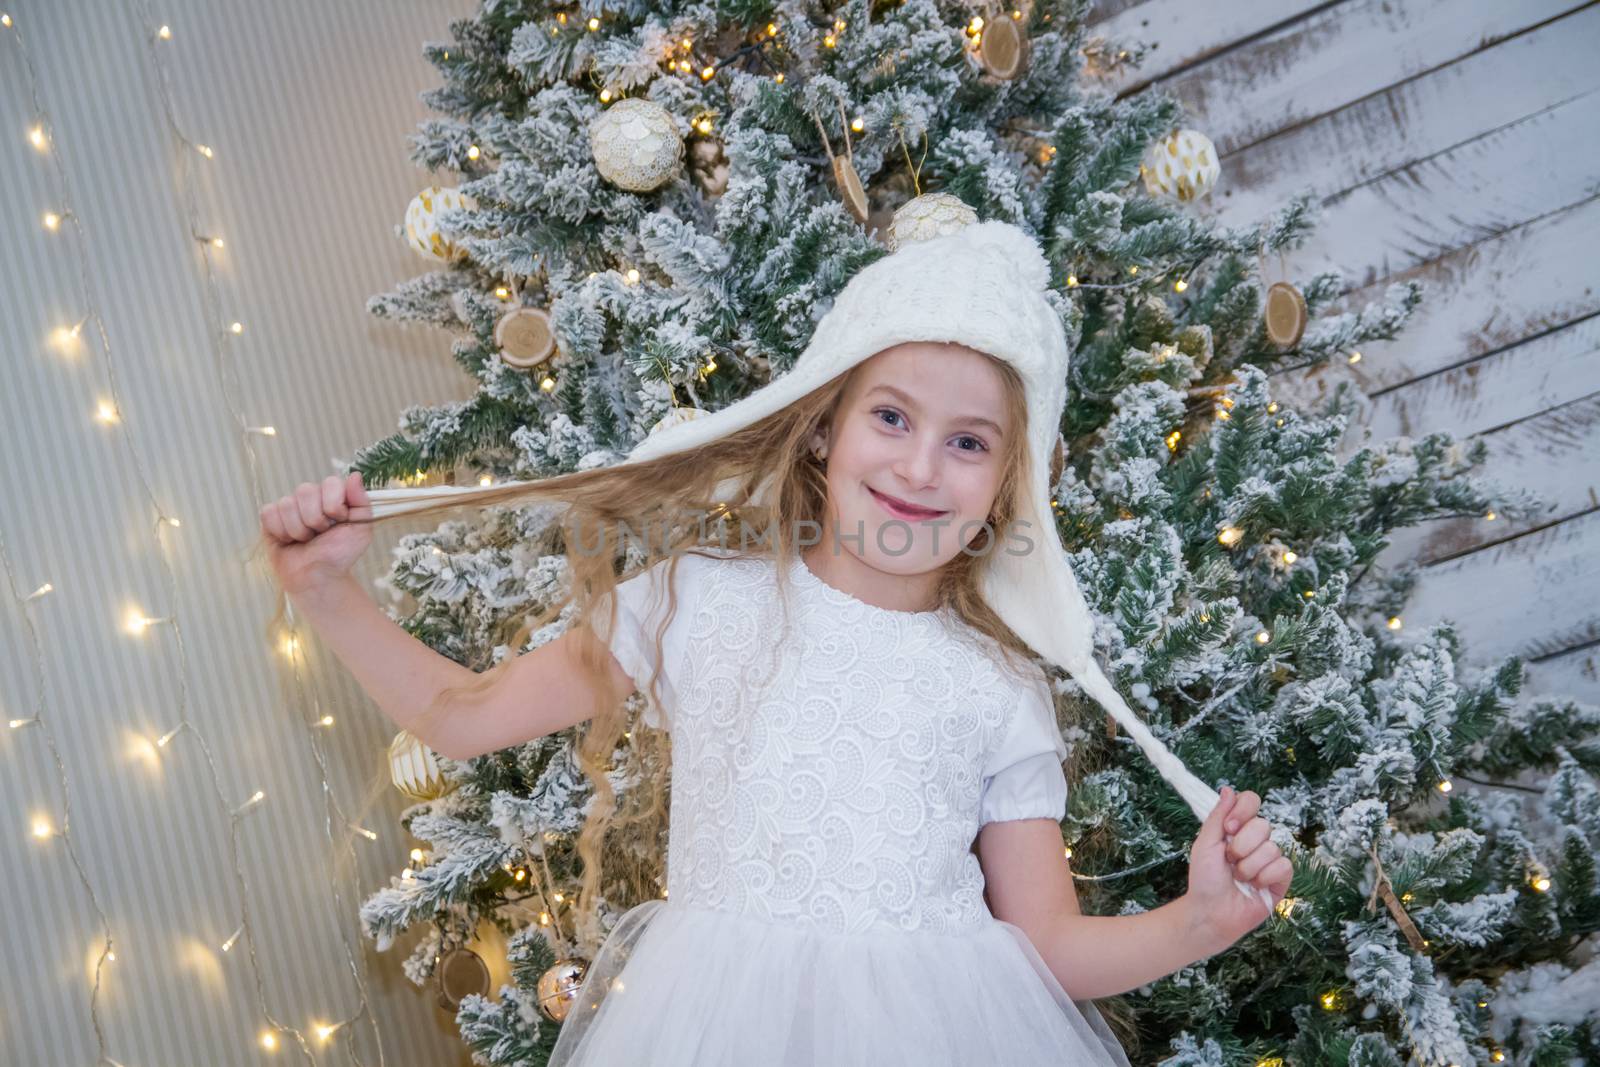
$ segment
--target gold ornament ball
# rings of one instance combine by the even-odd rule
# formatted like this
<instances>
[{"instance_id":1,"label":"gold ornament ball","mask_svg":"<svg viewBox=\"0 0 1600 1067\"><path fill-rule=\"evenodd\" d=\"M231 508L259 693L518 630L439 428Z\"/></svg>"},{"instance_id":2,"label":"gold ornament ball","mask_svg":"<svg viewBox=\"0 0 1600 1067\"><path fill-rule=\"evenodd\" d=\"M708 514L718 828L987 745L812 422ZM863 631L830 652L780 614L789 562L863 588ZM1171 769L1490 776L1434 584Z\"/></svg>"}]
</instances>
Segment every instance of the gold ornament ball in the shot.
<instances>
[{"instance_id":1,"label":"gold ornament ball","mask_svg":"<svg viewBox=\"0 0 1600 1067\"><path fill-rule=\"evenodd\" d=\"M1190 129L1182 129L1152 143L1143 154L1139 168L1146 188L1152 197L1162 197L1186 203L1211 193L1220 175L1220 166L1213 143L1204 133Z\"/></svg>"},{"instance_id":2,"label":"gold ornament ball","mask_svg":"<svg viewBox=\"0 0 1600 1067\"><path fill-rule=\"evenodd\" d=\"M536 987L536 995L540 1009L551 1020L560 1023L566 1018L581 988L588 970L588 962L580 958L564 958L559 960L539 977Z\"/></svg>"},{"instance_id":3,"label":"gold ornament ball","mask_svg":"<svg viewBox=\"0 0 1600 1067\"><path fill-rule=\"evenodd\" d=\"M399 791L416 802L433 800L445 795L455 789L455 784L447 780L441 770L436 754L417 738L403 729L392 741L388 752L392 782Z\"/></svg>"},{"instance_id":4,"label":"gold ornament ball","mask_svg":"<svg viewBox=\"0 0 1600 1067\"><path fill-rule=\"evenodd\" d=\"M644 192L656 189L674 176L683 163L685 152L682 138L670 113L658 103L640 98L624 98L613 104L594 119L589 128L591 153L598 171L609 182L627 191Z\"/></svg>"},{"instance_id":5,"label":"gold ornament ball","mask_svg":"<svg viewBox=\"0 0 1600 1067\"><path fill-rule=\"evenodd\" d=\"M476 205L472 198L463 196L453 187L430 186L419 193L412 199L406 212L403 230L408 244L422 256L436 261L448 262L460 256L463 251L444 238L437 230L437 217L446 210L461 208L475 211Z\"/></svg>"},{"instance_id":6,"label":"gold ornament ball","mask_svg":"<svg viewBox=\"0 0 1600 1067\"><path fill-rule=\"evenodd\" d=\"M955 232L978 220L974 209L952 194L937 192L920 195L907 202L895 211L887 231L887 244L891 251L911 243Z\"/></svg>"}]
</instances>

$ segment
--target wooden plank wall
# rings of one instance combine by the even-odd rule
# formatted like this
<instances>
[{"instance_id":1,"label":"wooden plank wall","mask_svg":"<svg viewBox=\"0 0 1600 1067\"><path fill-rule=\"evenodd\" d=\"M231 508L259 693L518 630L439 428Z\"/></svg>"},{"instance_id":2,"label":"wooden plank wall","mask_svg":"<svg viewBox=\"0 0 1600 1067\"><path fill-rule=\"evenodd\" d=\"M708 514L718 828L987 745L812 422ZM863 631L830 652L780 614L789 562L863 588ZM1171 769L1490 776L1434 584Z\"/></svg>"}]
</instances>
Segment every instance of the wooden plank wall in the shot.
<instances>
[{"instance_id":1,"label":"wooden plank wall","mask_svg":"<svg viewBox=\"0 0 1600 1067\"><path fill-rule=\"evenodd\" d=\"M1528 663L1528 692L1600 700L1600 385L1600 277L1595 249L1600 240L1600 5L1562 0L1338 0L1194 5L1181 0L1109 1L1094 11L1094 31L1114 41L1149 45L1144 62L1107 82L1121 96L1157 84L1184 102L1187 125L1205 132L1217 146L1223 177L1199 211L1226 225L1249 225L1308 187L1318 193L1324 215L1310 244L1284 259L1291 280L1336 268L1346 280L1345 309L1359 308L1399 280L1418 279L1426 286L1423 303L1396 341L1363 346L1359 362L1279 372L1277 386L1295 404L1325 396L1337 379L1352 378L1372 402L1347 445L1443 430L1482 437L1490 448L1484 476L1538 493L1550 507L1533 520L1459 518L1398 532L1379 566L1415 559L1422 575L1402 620L1408 631L1448 618L1458 627L1469 664L1482 666L1514 652Z\"/></svg>"}]
</instances>

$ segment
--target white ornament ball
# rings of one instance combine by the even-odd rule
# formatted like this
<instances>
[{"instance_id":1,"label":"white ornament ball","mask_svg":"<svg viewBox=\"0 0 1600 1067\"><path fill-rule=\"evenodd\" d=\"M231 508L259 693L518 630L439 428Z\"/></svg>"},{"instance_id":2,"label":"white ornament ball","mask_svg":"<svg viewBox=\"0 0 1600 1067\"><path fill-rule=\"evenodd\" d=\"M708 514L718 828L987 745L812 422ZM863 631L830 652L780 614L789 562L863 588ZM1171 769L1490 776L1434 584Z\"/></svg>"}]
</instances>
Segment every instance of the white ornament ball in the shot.
<instances>
[{"instance_id":1,"label":"white ornament ball","mask_svg":"<svg viewBox=\"0 0 1600 1067\"><path fill-rule=\"evenodd\" d=\"M1213 143L1204 133L1190 129L1182 129L1152 143L1143 154L1139 168L1147 190L1152 197L1163 197L1187 203L1210 193L1220 175L1220 166Z\"/></svg>"},{"instance_id":2,"label":"white ornament ball","mask_svg":"<svg viewBox=\"0 0 1600 1067\"><path fill-rule=\"evenodd\" d=\"M436 755L425 743L407 731L402 730L394 737L389 750L391 780L394 786L411 800L419 802L436 799L454 790L457 784L445 777Z\"/></svg>"},{"instance_id":3,"label":"white ornament ball","mask_svg":"<svg viewBox=\"0 0 1600 1067\"><path fill-rule=\"evenodd\" d=\"M644 192L655 189L673 177L681 166L684 158L683 140L670 113L658 103L640 98L623 98L607 108L589 125L590 145L596 168L607 181L627 191Z\"/></svg>"},{"instance_id":4,"label":"white ornament ball","mask_svg":"<svg viewBox=\"0 0 1600 1067\"><path fill-rule=\"evenodd\" d=\"M907 202L895 211L887 231L887 245L892 251L908 244L954 232L978 220L974 209L952 194L936 192L921 195Z\"/></svg>"},{"instance_id":5,"label":"white ornament ball","mask_svg":"<svg viewBox=\"0 0 1600 1067\"><path fill-rule=\"evenodd\" d=\"M476 206L471 197L465 197L452 187L430 186L412 199L405 216L404 233L408 244L420 254L436 261L447 262L461 255L461 250L442 236L437 230L437 217L446 210L460 208L475 210Z\"/></svg>"}]
</instances>

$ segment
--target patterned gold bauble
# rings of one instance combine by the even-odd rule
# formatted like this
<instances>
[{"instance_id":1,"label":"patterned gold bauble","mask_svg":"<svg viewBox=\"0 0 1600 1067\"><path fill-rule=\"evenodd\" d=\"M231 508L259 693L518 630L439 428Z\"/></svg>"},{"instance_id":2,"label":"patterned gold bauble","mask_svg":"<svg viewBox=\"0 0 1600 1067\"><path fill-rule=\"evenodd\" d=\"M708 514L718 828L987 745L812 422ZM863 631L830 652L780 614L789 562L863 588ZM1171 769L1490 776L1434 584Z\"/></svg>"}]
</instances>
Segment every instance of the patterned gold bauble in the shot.
<instances>
[{"instance_id":1,"label":"patterned gold bauble","mask_svg":"<svg viewBox=\"0 0 1600 1067\"><path fill-rule=\"evenodd\" d=\"M1190 129L1182 129L1152 143L1143 154L1140 166L1146 189L1152 197L1163 197L1187 203L1210 193L1220 176L1220 166L1213 143L1204 133Z\"/></svg>"},{"instance_id":2,"label":"patterned gold bauble","mask_svg":"<svg viewBox=\"0 0 1600 1067\"><path fill-rule=\"evenodd\" d=\"M1298 343L1303 335L1307 320L1307 307L1303 296L1293 284L1285 281L1272 283L1267 292L1265 310L1265 327L1270 340L1280 348L1287 349Z\"/></svg>"},{"instance_id":3,"label":"patterned gold bauble","mask_svg":"<svg viewBox=\"0 0 1600 1067\"><path fill-rule=\"evenodd\" d=\"M435 261L448 262L462 255L462 250L444 238L437 230L437 217L446 210L460 208L475 210L477 206L470 197L465 197L452 187L431 186L421 192L410 202L405 217L403 231L408 244L420 254Z\"/></svg>"},{"instance_id":4,"label":"patterned gold bauble","mask_svg":"<svg viewBox=\"0 0 1600 1067\"><path fill-rule=\"evenodd\" d=\"M539 977L536 987L536 995L540 1009L550 1019L559 1023L566 1018L586 976L589 964L585 959L573 957L560 959Z\"/></svg>"},{"instance_id":5,"label":"patterned gold bauble","mask_svg":"<svg viewBox=\"0 0 1600 1067\"><path fill-rule=\"evenodd\" d=\"M436 754L417 738L403 729L393 740L388 751L392 784L400 791L415 802L434 800L452 791L457 784L446 779L441 770Z\"/></svg>"},{"instance_id":6,"label":"patterned gold bauble","mask_svg":"<svg viewBox=\"0 0 1600 1067\"><path fill-rule=\"evenodd\" d=\"M494 332L494 343L500 350L502 359L507 365L519 370L531 370L546 361L555 352L555 341L549 313L544 309L533 307L517 307L498 318Z\"/></svg>"},{"instance_id":7,"label":"patterned gold bauble","mask_svg":"<svg viewBox=\"0 0 1600 1067\"><path fill-rule=\"evenodd\" d=\"M992 21L984 24L978 50L978 58L986 73L1003 80L1013 80L1025 66L1029 53L1029 40L1016 21L1008 16L998 16Z\"/></svg>"},{"instance_id":8,"label":"patterned gold bauble","mask_svg":"<svg viewBox=\"0 0 1600 1067\"><path fill-rule=\"evenodd\" d=\"M655 423L649 431L647 436L651 436L664 431L683 422L687 422L707 414L703 409L686 406L675 406L670 412Z\"/></svg>"},{"instance_id":9,"label":"patterned gold bauble","mask_svg":"<svg viewBox=\"0 0 1600 1067\"><path fill-rule=\"evenodd\" d=\"M435 973L439 1004L447 1010L458 1011L463 1000L469 995L487 996L491 982L490 970L482 957L468 947L454 947L436 962Z\"/></svg>"},{"instance_id":10,"label":"patterned gold bauble","mask_svg":"<svg viewBox=\"0 0 1600 1067\"><path fill-rule=\"evenodd\" d=\"M641 98L624 98L611 105L592 122L589 131L591 152L601 176L620 188L635 192L646 192L656 189L674 176L682 164L685 155L683 140L670 113L658 103Z\"/></svg>"},{"instance_id":11,"label":"patterned gold bauble","mask_svg":"<svg viewBox=\"0 0 1600 1067\"><path fill-rule=\"evenodd\" d=\"M887 233L886 245L893 251L905 245L956 231L978 220L974 209L952 194L936 192L921 195L907 202L895 211Z\"/></svg>"}]
</instances>

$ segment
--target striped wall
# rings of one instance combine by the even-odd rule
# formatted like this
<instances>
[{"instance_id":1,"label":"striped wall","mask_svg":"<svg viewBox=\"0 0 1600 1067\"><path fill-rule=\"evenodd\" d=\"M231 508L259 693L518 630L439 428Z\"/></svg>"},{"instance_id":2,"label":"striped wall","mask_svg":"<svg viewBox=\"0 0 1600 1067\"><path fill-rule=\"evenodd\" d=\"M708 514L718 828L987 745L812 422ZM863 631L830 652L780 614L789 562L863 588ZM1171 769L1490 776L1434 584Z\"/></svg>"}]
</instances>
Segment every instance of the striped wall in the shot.
<instances>
[{"instance_id":1,"label":"striped wall","mask_svg":"<svg viewBox=\"0 0 1600 1067\"><path fill-rule=\"evenodd\" d=\"M0 31L0 438L7 486L0 500L0 719L41 718L0 738L0 1064L95 1065L103 1054L128 1067L305 1063L444 1067L468 1062L450 1017L399 971L414 936L379 954L358 930L358 903L405 865L409 846L382 760L392 730L333 660L307 640L299 680L262 629L273 608L265 565L246 563L259 505L391 431L403 407L467 395L443 333L374 320L364 301L427 266L392 235L410 197L431 178L408 161L408 136L427 112L417 94L439 82L420 49L475 6L469 0L345 3L221 0L4 0L15 29ZM38 115L24 55L31 56L55 146L42 154L27 141ZM165 119L158 62L167 63L176 124L214 157L180 148ZM202 229L225 240L214 250L215 299L189 221L189 188ZM94 309L104 323L108 357L92 321L72 346L51 339ZM272 1052L258 1041L273 1019L308 1036L303 1054L286 1030ZM48 233L40 218L63 203L61 181L77 218ZM385 572L391 529L363 562L367 579ZM128 611L176 621L125 631ZM323 1044L314 1027L362 1015ZM239 816L234 851L231 812L259 789L264 798ZM121 421L97 421L97 405L115 396ZM186 719L193 726L158 750L149 743ZM374 842L338 823L335 810L379 834ZM154 53L148 34L163 22L173 31ZM251 932L221 951L248 912ZM240 432L270 424L276 436ZM48 581L51 593L19 601Z\"/></svg>"}]
</instances>

